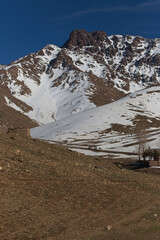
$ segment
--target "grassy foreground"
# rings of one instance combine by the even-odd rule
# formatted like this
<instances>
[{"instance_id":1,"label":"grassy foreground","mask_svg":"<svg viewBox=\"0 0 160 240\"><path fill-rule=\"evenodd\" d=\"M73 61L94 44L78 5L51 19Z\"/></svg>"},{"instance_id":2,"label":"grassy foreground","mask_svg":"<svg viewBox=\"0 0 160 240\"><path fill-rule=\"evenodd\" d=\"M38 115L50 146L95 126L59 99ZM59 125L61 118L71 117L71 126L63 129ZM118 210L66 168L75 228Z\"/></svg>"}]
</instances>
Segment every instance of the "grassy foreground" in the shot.
<instances>
[{"instance_id":1,"label":"grassy foreground","mask_svg":"<svg viewBox=\"0 0 160 240\"><path fill-rule=\"evenodd\" d=\"M110 159L94 158L70 151L64 147L50 144L11 133L0 136L0 240L56 240L121 240L125 239L134 240L150 240L159 239L160 233L160 175L156 175L128 170L121 168Z\"/></svg>"}]
</instances>

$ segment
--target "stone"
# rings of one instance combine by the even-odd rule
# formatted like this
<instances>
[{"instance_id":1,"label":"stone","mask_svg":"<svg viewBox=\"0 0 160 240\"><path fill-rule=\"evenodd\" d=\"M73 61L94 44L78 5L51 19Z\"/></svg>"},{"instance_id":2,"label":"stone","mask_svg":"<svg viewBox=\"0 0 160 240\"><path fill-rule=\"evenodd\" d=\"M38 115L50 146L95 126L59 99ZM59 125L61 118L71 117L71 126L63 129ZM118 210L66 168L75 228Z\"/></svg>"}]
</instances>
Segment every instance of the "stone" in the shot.
<instances>
[{"instance_id":1,"label":"stone","mask_svg":"<svg viewBox=\"0 0 160 240\"><path fill-rule=\"evenodd\" d=\"M158 217L158 215L157 214L153 214L154 217Z\"/></svg>"},{"instance_id":2,"label":"stone","mask_svg":"<svg viewBox=\"0 0 160 240\"><path fill-rule=\"evenodd\" d=\"M107 227L106 227L109 232L112 228L112 226L111 225L107 225Z\"/></svg>"}]
</instances>

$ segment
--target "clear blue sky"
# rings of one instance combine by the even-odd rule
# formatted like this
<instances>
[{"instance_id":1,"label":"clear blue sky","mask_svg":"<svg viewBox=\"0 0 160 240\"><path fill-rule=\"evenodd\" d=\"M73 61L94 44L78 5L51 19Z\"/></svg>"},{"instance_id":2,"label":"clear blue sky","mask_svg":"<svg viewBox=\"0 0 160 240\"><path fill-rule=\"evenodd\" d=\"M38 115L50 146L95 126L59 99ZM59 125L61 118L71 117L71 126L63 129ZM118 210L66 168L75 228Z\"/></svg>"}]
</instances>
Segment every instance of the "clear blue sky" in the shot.
<instances>
[{"instance_id":1,"label":"clear blue sky","mask_svg":"<svg viewBox=\"0 0 160 240\"><path fill-rule=\"evenodd\" d=\"M147 38L160 38L160 0L81 0L80 1L70 0L0 0L0 19L1 23L0 40L0 64L8 64L17 59L40 49L50 43L60 46L68 39L70 32L76 29L84 29L88 31L103 30L109 35L116 34L120 34L124 35L126 34L143 36Z\"/></svg>"}]
</instances>

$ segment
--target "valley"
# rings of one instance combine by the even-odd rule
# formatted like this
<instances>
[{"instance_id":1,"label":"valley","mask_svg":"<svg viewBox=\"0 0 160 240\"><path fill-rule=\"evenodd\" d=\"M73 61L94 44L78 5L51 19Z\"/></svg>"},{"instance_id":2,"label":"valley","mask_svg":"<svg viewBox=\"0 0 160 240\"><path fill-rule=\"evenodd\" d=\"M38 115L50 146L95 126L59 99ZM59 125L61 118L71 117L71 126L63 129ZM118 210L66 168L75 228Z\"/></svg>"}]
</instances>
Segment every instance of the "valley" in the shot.
<instances>
[{"instance_id":1,"label":"valley","mask_svg":"<svg viewBox=\"0 0 160 240\"><path fill-rule=\"evenodd\" d=\"M160 144L160 39L146 39L140 36L118 35L107 36L103 31L88 32L80 29L72 32L63 46L59 47L53 44L49 44L40 50L23 57L6 66L0 65L0 208L0 240L107 240L127 239L132 240L142 240L159 239L160 229L160 168L152 168L134 169L127 167L136 163L142 153L139 147L158 149Z\"/></svg>"}]
</instances>

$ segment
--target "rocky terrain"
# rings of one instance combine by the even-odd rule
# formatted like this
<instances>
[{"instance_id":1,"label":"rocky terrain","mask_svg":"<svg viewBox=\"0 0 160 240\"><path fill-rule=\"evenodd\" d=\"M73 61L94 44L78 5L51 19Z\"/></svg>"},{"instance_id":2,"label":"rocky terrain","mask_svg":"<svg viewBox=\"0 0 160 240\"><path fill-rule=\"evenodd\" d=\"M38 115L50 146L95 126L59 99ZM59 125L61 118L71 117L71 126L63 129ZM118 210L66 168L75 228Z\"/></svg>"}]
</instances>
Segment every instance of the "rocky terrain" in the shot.
<instances>
[{"instance_id":1,"label":"rocky terrain","mask_svg":"<svg viewBox=\"0 0 160 240\"><path fill-rule=\"evenodd\" d=\"M104 160L100 157L90 157L77 153L71 151L64 147L51 144L25 137L13 132L7 134L1 135L0 142L0 228L0 239L3 240L61 240L103 240L108 239L112 240L119 239L123 240L128 239L132 240L136 239L141 240L159 239L160 229L160 180L159 175L137 172L125 169L121 165L126 162L121 158L121 163L109 158Z\"/></svg>"},{"instance_id":2,"label":"rocky terrain","mask_svg":"<svg viewBox=\"0 0 160 240\"><path fill-rule=\"evenodd\" d=\"M71 33L69 38L61 48L51 44L45 47L36 53L32 53L14 62L7 66L2 66L0 70L0 86L6 91L3 95L3 101L9 106L21 112L37 122L45 124L91 108L109 103L119 99L127 94L159 83L160 79L160 65L159 61L160 49L160 39L147 39L137 36L120 36L122 35L107 36L105 32L101 31L97 31L89 33L84 30L76 30Z\"/></svg>"},{"instance_id":3,"label":"rocky terrain","mask_svg":"<svg viewBox=\"0 0 160 240\"><path fill-rule=\"evenodd\" d=\"M142 240L159 239L160 231L160 169L129 170L128 165L135 162L138 157L135 148L137 144L136 131L144 128L148 136L148 143L159 146L160 120L159 102L160 98L160 64L159 60L160 50L160 39L146 39L136 36L107 36L105 32L99 31L89 33L83 30L76 30L70 34L69 38L61 48L51 44L36 52L15 61L8 66L0 65L0 197L0 240L107 240L125 239L136 240ZM55 144L29 137L29 131L30 127L32 137L50 140ZM100 148L95 151L89 151L88 146ZM77 150L72 152L71 148ZM82 154L85 150L86 155Z\"/></svg>"}]
</instances>

